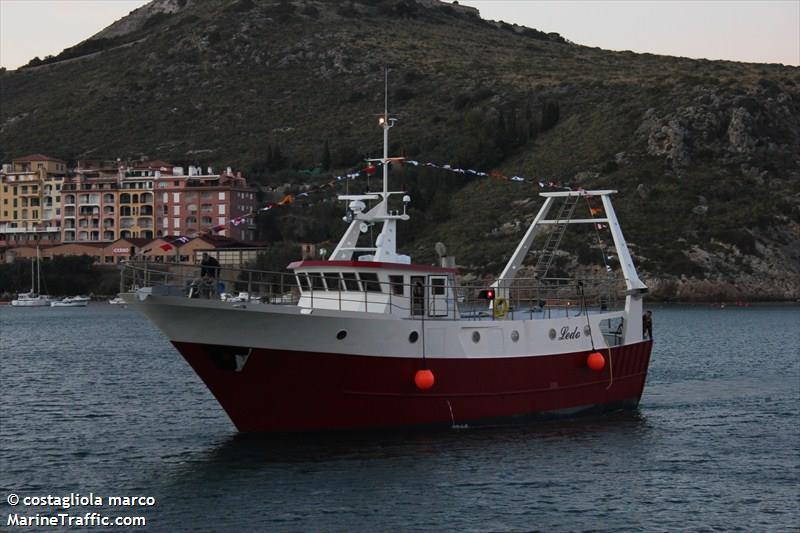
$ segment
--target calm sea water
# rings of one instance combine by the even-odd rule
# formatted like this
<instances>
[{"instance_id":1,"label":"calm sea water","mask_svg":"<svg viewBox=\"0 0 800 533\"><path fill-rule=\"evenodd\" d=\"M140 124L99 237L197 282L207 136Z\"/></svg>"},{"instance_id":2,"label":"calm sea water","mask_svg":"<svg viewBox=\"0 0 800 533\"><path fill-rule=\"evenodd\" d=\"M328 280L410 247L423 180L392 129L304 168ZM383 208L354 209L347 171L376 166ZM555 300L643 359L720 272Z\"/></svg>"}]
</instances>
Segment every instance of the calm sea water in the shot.
<instances>
[{"instance_id":1,"label":"calm sea water","mask_svg":"<svg viewBox=\"0 0 800 533\"><path fill-rule=\"evenodd\" d=\"M800 528L800 307L705 308L655 308L655 348L647 386L639 411L596 417L549 421L520 426L426 432L369 433L275 438L237 434L217 403L166 339L135 311L94 303L87 308L0 309L0 529L5 529L9 512L54 515L60 510L7 505L7 493L26 496L54 494L143 495L156 497L155 507L124 509L73 507L73 515L99 510L108 515L144 515L150 531L796 531Z\"/></svg>"}]
</instances>

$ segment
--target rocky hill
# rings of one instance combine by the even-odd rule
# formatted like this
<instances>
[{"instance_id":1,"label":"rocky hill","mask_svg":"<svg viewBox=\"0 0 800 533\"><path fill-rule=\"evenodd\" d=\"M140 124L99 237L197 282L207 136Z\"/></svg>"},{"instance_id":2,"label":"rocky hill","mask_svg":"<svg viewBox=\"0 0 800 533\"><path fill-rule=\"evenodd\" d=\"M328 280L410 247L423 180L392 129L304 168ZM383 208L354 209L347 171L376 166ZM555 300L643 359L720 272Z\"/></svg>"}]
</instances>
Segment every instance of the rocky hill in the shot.
<instances>
[{"instance_id":1,"label":"rocky hill","mask_svg":"<svg viewBox=\"0 0 800 533\"><path fill-rule=\"evenodd\" d=\"M800 69L786 66L686 59L584 47L533 29L482 19L475 9L429 0L155 0L91 38L53 57L33 60L29 66L0 74L0 156L4 161L26 152L42 152L63 158L155 156L177 162L236 166L266 184L320 180L295 171L321 165L339 172L378 152L381 138L374 117L383 107L382 68L391 68L390 109L402 119L392 133L393 151L414 158L580 186L618 189L617 209L636 258L657 297L681 299L800 299ZM465 269L478 275L498 272L540 203L535 184L482 178L455 178L440 172L403 167L392 173L415 194L416 227L403 233L404 247L420 260L432 260L434 242L443 240ZM340 227L341 211L327 205L260 219L264 237L321 241L332 237Z\"/></svg>"}]
</instances>

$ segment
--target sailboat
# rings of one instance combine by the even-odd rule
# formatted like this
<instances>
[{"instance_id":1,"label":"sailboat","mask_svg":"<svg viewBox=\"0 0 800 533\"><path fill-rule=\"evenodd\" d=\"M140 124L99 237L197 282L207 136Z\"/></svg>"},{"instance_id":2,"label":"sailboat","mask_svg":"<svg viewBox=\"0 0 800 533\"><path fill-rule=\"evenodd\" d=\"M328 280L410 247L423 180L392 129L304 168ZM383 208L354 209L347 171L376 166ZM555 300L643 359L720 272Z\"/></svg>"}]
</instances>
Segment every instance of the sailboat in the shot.
<instances>
[{"instance_id":1,"label":"sailboat","mask_svg":"<svg viewBox=\"0 0 800 533\"><path fill-rule=\"evenodd\" d=\"M41 277L40 264L41 260L38 246L37 248L37 254L35 259L31 258L32 265L31 272L31 291L26 293L20 293L17 298L11 301L11 305L17 307L50 307L51 301L50 296L40 294L41 290Z\"/></svg>"}]
</instances>

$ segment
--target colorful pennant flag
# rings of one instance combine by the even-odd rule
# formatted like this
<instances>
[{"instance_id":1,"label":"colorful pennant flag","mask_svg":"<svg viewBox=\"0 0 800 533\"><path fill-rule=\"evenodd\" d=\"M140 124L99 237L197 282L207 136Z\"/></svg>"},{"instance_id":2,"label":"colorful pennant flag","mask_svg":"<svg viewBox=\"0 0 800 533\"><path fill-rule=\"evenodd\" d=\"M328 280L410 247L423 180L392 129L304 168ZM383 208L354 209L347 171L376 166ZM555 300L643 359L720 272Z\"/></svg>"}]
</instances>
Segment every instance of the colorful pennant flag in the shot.
<instances>
[{"instance_id":1,"label":"colorful pennant flag","mask_svg":"<svg viewBox=\"0 0 800 533\"><path fill-rule=\"evenodd\" d=\"M173 246L167 243L160 245L160 248L166 252L167 251L171 250L173 247Z\"/></svg>"}]
</instances>

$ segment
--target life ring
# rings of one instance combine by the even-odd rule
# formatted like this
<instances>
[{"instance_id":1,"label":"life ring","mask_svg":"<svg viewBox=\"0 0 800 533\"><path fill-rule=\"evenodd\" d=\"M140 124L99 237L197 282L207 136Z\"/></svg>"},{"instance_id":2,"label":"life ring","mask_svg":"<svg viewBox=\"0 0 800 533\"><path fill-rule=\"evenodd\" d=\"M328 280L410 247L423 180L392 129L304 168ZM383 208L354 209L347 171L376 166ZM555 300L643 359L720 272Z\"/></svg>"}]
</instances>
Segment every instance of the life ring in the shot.
<instances>
[{"instance_id":1,"label":"life ring","mask_svg":"<svg viewBox=\"0 0 800 533\"><path fill-rule=\"evenodd\" d=\"M502 298L499 298L494 301L493 312L494 318L503 318L507 316L509 308L506 299Z\"/></svg>"}]
</instances>

